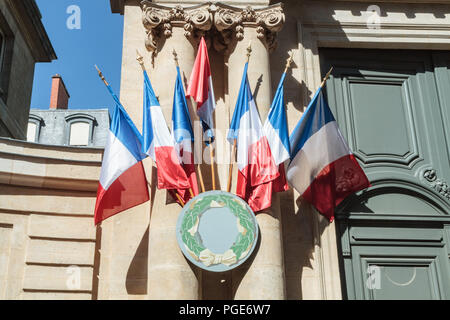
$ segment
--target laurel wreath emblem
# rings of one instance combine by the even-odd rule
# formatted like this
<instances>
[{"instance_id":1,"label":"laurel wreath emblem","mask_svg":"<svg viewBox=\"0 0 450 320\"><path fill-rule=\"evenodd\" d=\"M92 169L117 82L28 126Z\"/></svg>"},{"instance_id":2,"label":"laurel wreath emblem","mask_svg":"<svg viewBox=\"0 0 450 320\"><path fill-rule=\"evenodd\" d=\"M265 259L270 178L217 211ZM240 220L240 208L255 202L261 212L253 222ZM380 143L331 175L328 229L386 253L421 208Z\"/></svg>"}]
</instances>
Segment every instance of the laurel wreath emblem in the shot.
<instances>
[{"instance_id":1,"label":"laurel wreath emblem","mask_svg":"<svg viewBox=\"0 0 450 320\"><path fill-rule=\"evenodd\" d=\"M236 263L247 256L256 238L256 225L253 216L245 204L236 198L221 194L223 195L209 195L191 202L188 209L183 218L180 230L181 234L181 238L188 252L196 261L200 261L207 266L214 264L218 264L222 263L228 266ZM203 245L197 229L202 214L209 209L216 207L227 207L237 219L237 224L239 233L234 243L227 252L216 254L212 253ZM221 258L217 259L218 255ZM212 258L208 259L210 255Z\"/></svg>"}]
</instances>

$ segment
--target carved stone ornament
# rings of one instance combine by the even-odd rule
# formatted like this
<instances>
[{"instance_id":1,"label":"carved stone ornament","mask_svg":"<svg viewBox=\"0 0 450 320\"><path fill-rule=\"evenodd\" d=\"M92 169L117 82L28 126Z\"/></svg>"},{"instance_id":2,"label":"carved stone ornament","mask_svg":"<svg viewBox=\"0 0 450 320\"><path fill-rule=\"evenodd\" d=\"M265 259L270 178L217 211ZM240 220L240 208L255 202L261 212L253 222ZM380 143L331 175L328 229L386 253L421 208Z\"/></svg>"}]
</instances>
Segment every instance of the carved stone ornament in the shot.
<instances>
[{"instance_id":1,"label":"carved stone ornament","mask_svg":"<svg viewBox=\"0 0 450 320\"><path fill-rule=\"evenodd\" d=\"M233 35L238 42L244 39L245 26L251 26L256 28L257 36L260 40L265 42L270 51L276 47L276 33L282 29L285 21L285 17L281 3L269 6L269 7L258 9L253 9L252 7L248 6L244 9L237 8L220 3L216 3L215 5L214 23L217 30L221 33L223 40L223 45L227 46L230 42ZM220 50L222 48L216 48L216 50Z\"/></svg>"},{"instance_id":2,"label":"carved stone ornament","mask_svg":"<svg viewBox=\"0 0 450 320\"><path fill-rule=\"evenodd\" d=\"M220 51L228 48L233 39L240 41L244 39L245 26L255 27L258 38L266 43L269 50L275 49L276 42L276 33L282 29L285 21L285 17L281 3L264 8L258 9L254 9L249 6L244 9L223 4L219 2L213 4L209 2L205 2L204 4L190 7L175 6L174 8L161 6L145 0L141 4L143 15L143 23L147 31L147 36L146 45L149 51L156 51L158 41L163 37L167 38L171 36L173 26L183 27L185 31L185 36L192 39L197 39L205 35L206 31L211 31L213 40L213 44L216 50ZM215 29L211 30L214 25Z\"/></svg>"},{"instance_id":3,"label":"carved stone ornament","mask_svg":"<svg viewBox=\"0 0 450 320\"><path fill-rule=\"evenodd\" d=\"M431 187L432 188L445 198L449 200L450 200L450 188L448 184L444 181L438 178L437 175L436 170L432 169L429 169L424 172L423 177L427 180Z\"/></svg>"},{"instance_id":4,"label":"carved stone ornament","mask_svg":"<svg viewBox=\"0 0 450 320\"><path fill-rule=\"evenodd\" d=\"M203 35L205 31L210 30L213 22L213 16L209 9L210 3L185 8L178 5L173 8L161 6L148 1L142 1L141 6L143 14L143 23L147 33L146 47L150 51L155 51L157 47L157 41L163 37L168 38L172 35L172 27L174 26L183 27L185 36L189 38L195 38Z\"/></svg>"}]
</instances>

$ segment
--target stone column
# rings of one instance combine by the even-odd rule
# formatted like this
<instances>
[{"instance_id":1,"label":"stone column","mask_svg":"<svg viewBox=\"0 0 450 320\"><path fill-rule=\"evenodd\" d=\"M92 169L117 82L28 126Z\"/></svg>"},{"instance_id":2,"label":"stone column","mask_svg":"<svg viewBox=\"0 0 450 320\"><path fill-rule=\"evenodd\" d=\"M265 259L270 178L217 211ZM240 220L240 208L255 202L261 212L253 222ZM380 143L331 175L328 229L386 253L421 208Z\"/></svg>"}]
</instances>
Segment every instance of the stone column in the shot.
<instances>
[{"instance_id":1,"label":"stone column","mask_svg":"<svg viewBox=\"0 0 450 320\"><path fill-rule=\"evenodd\" d=\"M246 50L250 42L252 50L248 71L249 82L263 123L267 117L272 100L269 51L273 49L275 44L275 33L281 30L284 22L284 16L281 5L270 6L266 8L256 9L247 6L244 10L224 5L219 4L215 13L215 26L222 36L222 40L216 45L227 44L228 56L229 80L228 85L230 113L233 112L242 77L246 56ZM280 204L278 195L274 194L271 208L257 215L261 238L259 247L253 261L243 268L233 271L234 299L259 299L263 300L276 299L286 299L282 241Z\"/></svg>"},{"instance_id":2,"label":"stone column","mask_svg":"<svg viewBox=\"0 0 450 320\"><path fill-rule=\"evenodd\" d=\"M176 68L172 52L175 48L178 55L183 81L188 80L195 60L195 56L199 35L210 28L212 23L211 16L206 6L198 6L187 8L183 8L179 6L172 8L156 5L150 2L142 1L143 22L147 32L146 46L152 53L151 61L145 61L149 76L156 94L159 99L167 124L171 125L171 118L174 87L176 76ZM199 298L199 282L195 273L184 257L178 246L176 238L176 223L182 207L174 203L165 190L156 190L156 174L153 173L152 188L154 194L152 200L149 239L148 274L148 298L153 299L178 299L195 300ZM195 120L196 116L191 107L191 118ZM156 167L152 171L156 173Z\"/></svg>"}]
</instances>

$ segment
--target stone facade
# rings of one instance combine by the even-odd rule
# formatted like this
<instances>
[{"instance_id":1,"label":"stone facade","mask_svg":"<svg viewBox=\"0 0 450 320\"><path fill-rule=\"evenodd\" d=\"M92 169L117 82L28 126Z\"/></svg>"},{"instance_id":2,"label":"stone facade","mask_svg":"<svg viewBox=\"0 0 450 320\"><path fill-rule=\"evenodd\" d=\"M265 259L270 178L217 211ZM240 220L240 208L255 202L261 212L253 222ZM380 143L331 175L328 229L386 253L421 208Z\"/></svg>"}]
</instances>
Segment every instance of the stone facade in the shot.
<instances>
[{"instance_id":1,"label":"stone facade","mask_svg":"<svg viewBox=\"0 0 450 320\"><path fill-rule=\"evenodd\" d=\"M106 144L109 131L109 109L106 108L86 109L79 110L75 109L68 109L70 95L61 76L59 74L52 76L52 85L50 97L50 105L48 110L36 109L31 109L28 122L27 141L47 145L53 145L83 147L91 147L104 148Z\"/></svg>"},{"instance_id":2,"label":"stone facade","mask_svg":"<svg viewBox=\"0 0 450 320\"><path fill-rule=\"evenodd\" d=\"M28 119L28 113L31 100L32 86L34 75L34 67L36 62L49 62L57 58L41 21L41 16L38 8L34 0L17 1L6 0L0 2L0 28L3 40L2 47L2 54L0 84L0 136L21 139L25 139Z\"/></svg>"},{"instance_id":3,"label":"stone facade","mask_svg":"<svg viewBox=\"0 0 450 320\"><path fill-rule=\"evenodd\" d=\"M36 298L135 299L342 299L342 294L335 225L326 222L292 190L275 197L272 209L257 216L263 238L255 254L242 268L226 274L211 274L200 271L189 264L179 250L175 235L175 225L180 209L177 204L167 204L165 192L151 188L151 201L122 213L106 221L98 228L94 228L92 216L101 158L101 150L38 146L10 140L1 140L0 145L0 298L13 299ZM111 0L113 11L125 15L120 99L139 129L142 125L142 71L136 60L136 49L142 54L166 118L170 121L175 70L172 55L173 48L177 51L183 76L188 79L194 62L198 37L204 34L208 40L217 105L215 116L217 132L225 133L229 125L246 57L246 49L251 41L253 51L249 67L250 87L257 89L256 101L263 120L266 115L290 51L294 61L287 75L285 93L290 131L295 126L326 71L320 68L319 47L430 49L449 50L450 1L377 1L382 11L380 28L368 28L368 7L372 1L284 1L283 6L266 1L227 1L211 4L200 1L163 1ZM70 265L79 266L81 283L76 290L67 284ZM216 171L218 188L225 189L228 175L228 165L219 163ZM231 154L223 133L216 141L216 157ZM155 169L148 158L144 163L149 183L155 185ZM208 166L202 166L207 189L211 189ZM195 132L197 142L202 129L196 126ZM197 157L201 157L202 150L197 146Z\"/></svg>"},{"instance_id":4,"label":"stone facade","mask_svg":"<svg viewBox=\"0 0 450 320\"><path fill-rule=\"evenodd\" d=\"M96 297L98 284L94 280L98 274L98 264L96 260L100 242L95 241L100 236L93 223L93 210L101 165L102 149L75 148L51 146L45 146L1 138L0 145L0 299L91 299ZM68 281L71 274L75 275L73 287ZM71 270L72 265L77 267Z\"/></svg>"},{"instance_id":5,"label":"stone facade","mask_svg":"<svg viewBox=\"0 0 450 320\"><path fill-rule=\"evenodd\" d=\"M72 124L77 123L86 123L86 128L88 136L87 143L79 146L101 148L105 147L109 129L109 109L80 109L58 110L51 110L31 109L30 112L29 122L36 124L35 135L31 135L36 139L27 141L47 145L55 145L66 146L71 145L71 135L77 132L71 132ZM34 126L28 129L34 129Z\"/></svg>"}]
</instances>

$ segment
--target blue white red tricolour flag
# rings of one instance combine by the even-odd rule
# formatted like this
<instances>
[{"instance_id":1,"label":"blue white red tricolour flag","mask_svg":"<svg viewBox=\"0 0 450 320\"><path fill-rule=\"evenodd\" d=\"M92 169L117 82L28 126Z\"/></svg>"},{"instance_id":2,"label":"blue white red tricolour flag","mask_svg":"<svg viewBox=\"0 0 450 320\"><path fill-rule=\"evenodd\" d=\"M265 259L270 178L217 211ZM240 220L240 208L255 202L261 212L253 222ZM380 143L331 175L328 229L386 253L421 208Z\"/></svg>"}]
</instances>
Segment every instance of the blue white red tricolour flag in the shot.
<instances>
[{"instance_id":1,"label":"blue white red tricolour flag","mask_svg":"<svg viewBox=\"0 0 450 320\"><path fill-rule=\"evenodd\" d=\"M349 148L339 129L331 111L323 95L322 88L319 88L290 138L290 142L292 154L287 173L288 180L295 189L322 214L328 218L330 222L334 220L334 210L348 195L371 186L368 179Z\"/></svg>"},{"instance_id":2,"label":"blue white red tricolour flag","mask_svg":"<svg viewBox=\"0 0 450 320\"><path fill-rule=\"evenodd\" d=\"M288 186L285 173L284 162L290 158L290 152L289 135L285 105L284 100L284 81L287 73L283 73L273 101L266 121L263 128L264 133L266 136L275 165L278 166L278 171L280 175L274 182L274 192L280 192L288 190Z\"/></svg>"},{"instance_id":3,"label":"blue white red tricolour flag","mask_svg":"<svg viewBox=\"0 0 450 320\"><path fill-rule=\"evenodd\" d=\"M177 77L174 92L174 96L172 118L172 134L175 146L175 150L180 160L182 166L187 176L194 195L198 195L198 184L195 170L194 157L192 147L194 140L194 136L190 117L179 67L177 67ZM190 200L191 194L185 190L177 190L178 194L182 197L185 203Z\"/></svg>"},{"instance_id":4,"label":"blue white red tricolour flag","mask_svg":"<svg viewBox=\"0 0 450 320\"><path fill-rule=\"evenodd\" d=\"M144 103L143 126L143 152L150 156L155 162L157 167L158 185L158 189L190 189L190 184L185 172L182 167L179 159L174 147L174 142L168 128L160 106L152 87L146 71L144 71Z\"/></svg>"},{"instance_id":5,"label":"blue white red tricolour flag","mask_svg":"<svg viewBox=\"0 0 450 320\"><path fill-rule=\"evenodd\" d=\"M207 143L211 139L215 139L212 130L214 126L213 119L213 113L216 107L213 86L210 66L207 47L204 38L202 37L193 69L187 90L187 96L192 97L197 104L197 113L202 122L204 134L204 139Z\"/></svg>"},{"instance_id":6,"label":"blue white red tricolour flag","mask_svg":"<svg viewBox=\"0 0 450 320\"><path fill-rule=\"evenodd\" d=\"M105 148L99 184L98 188L94 219L96 225L108 218L116 214L145 202L149 200L147 182L144 169L141 161L147 156L141 152L142 137L116 96L108 85L108 88L116 101L116 105L112 116L108 138Z\"/></svg>"},{"instance_id":7,"label":"blue white red tricolour flag","mask_svg":"<svg viewBox=\"0 0 450 320\"><path fill-rule=\"evenodd\" d=\"M265 209L271 207L272 191L272 182L279 177L278 166L276 165L272 156L267 138L264 134L258 111L254 100L251 93L247 75L248 63L246 63L240 89L229 132L228 139L230 143L237 142L237 158L238 174L236 194L248 202L253 211L257 212Z\"/></svg>"}]
</instances>

